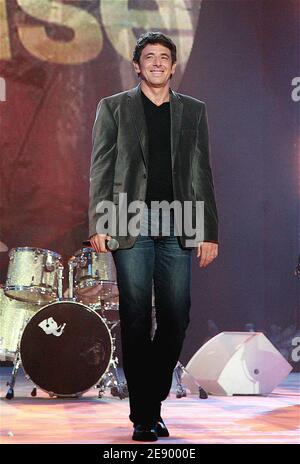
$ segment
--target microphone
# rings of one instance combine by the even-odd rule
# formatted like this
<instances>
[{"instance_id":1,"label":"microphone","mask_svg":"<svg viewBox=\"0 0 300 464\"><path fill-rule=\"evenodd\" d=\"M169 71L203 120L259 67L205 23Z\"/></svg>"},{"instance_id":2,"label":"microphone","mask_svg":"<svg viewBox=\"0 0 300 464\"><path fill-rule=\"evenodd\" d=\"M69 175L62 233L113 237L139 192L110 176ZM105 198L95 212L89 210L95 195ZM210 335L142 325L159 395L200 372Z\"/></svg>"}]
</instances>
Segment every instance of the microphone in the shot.
<instances>
[{"instance_id":1,"label":"microphone","mask_svg":"<svg viewBox=\"0 0 300 464\"><path fill-rule=\"evenodd\" d=\"M105 240L105 242L106 248L110 250L110 251L114 251L118 249L119 247L119 242L115 239L111 238L113 239L107 240Z\"/></svg>"},{"instance_id":2,"label":"microphone","mask_svg":"<svg viewBox=\"0 0 300 464\"><path fill-rule=\"evenodd\" d=\"M118 249L119 247L119 242L115 239L112 238L112 239L107 240L106 238L105 243L105 247L110 251L114 251ZM82 245L87 246L91 246L91 244L90 240L87 240L82 242Z\"/></svg>"}]
</instances>

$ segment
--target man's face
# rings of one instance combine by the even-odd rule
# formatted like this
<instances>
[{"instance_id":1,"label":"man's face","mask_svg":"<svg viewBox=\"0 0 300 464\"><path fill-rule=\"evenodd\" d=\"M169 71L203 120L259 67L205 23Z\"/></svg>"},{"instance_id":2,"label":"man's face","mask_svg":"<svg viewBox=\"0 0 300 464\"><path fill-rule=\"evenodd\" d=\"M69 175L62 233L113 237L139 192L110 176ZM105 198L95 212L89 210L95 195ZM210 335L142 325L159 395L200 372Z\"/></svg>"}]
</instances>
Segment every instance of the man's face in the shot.
<instances>
[{"instance_id":1,"label":"man's face","mask_svg":"<svg viewBox=\"0 0 300 464\"><path fill-rule=\"evenodd\" d=\"M142 73L140 75L141 79L145 80L150 86L155 87L162 87L166 85L170 78L171 74L174 74L176 66L176 62L172 65L171 53L170 49L160 44L147 44L142 51L139 64L134 62L133 63L136 72Z\"/></svg>"}]
</instances>

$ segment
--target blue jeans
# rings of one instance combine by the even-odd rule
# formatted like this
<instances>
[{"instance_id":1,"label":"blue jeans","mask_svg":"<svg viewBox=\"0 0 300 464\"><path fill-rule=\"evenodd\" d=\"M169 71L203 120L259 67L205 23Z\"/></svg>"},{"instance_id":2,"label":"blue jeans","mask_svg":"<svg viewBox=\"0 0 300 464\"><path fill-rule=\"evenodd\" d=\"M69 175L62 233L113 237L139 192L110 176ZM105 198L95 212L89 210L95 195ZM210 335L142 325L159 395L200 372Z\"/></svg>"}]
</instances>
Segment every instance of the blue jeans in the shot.
<instances>
[{"instance_id":1,"label":"blue jeans","mask_svg":"<svg viewBox=\"0 0 300 464\"><path fill-rule=\"evenodd\" d=\"M152 211L148 211L143 217L140 234L132 248L128 249L120 249L112 253L116 267L119 292L119 303L123 365L129 393L130 413L129 418L134 423L152 424L160 418L161 402L168 396L172 383L172 375L180 354L189 320L190 298L191 249L182 249L178 238L174 234L174 219L172 215L170 226L170 236L145 236L141 234L150 223ZM156 318L157 327L153 339L151 339L152 317L152 280L154 284Z\"/></svg>"}]
</instances>

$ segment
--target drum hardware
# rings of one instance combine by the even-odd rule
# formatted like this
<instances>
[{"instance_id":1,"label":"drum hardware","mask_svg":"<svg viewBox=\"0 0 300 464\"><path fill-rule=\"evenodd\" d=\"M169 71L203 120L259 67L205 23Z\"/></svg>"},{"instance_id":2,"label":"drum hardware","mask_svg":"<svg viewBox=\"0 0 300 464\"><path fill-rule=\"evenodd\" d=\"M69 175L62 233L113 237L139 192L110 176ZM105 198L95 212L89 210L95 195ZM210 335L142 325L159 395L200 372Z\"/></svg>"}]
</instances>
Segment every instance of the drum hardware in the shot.
<instances>
[{"instance_id":1,"label":"drum hardware","mask_svg":"<svg viewBox=\"0 0 300 464\"><path fill-rule=\"evenodd\" d=\"M73 300L74 298L74 270L78 264L78 262L75 257L76 256L72 256L69 260L68 263L68 267L69 273L68 278L69 276L69 281L68 296L70 300Z\"/></svg>"},{"instance_id":2,"label":"drum hardware","mask_svg":"<svg viewBox=\"0 0 300 464\"><path fill-rule=\"evenodd\" d=\"M6 399L12 399L14 396L14 388L16 380L17 374L21 364L20 347L21 334L28 322L29 322L30 318L26 318L28 319L24 319L23 323L22 328L19 333L18 342L15 355L13 362L13 368L11 373L10 380L5 384L10 387L9 388L6 394Z\"/></svg>"},{"instance_id":3,"label":"drum hardware","mask_svg":"<svg viewBox=\"0 0 300 464\"><path fill-rule=\"evenodd\" d=\"M119 304L114 302L110 302L112 301L116 301L116 297L114 300L112 299L107 301L104 299L100 299L100 302L97 304L93 304L89 305L92 309L98 313L105 321L110 330L111 331L112 331L120 324L119 313Z\"/></svg>"},{"instance_id":4,"label":"drum hardware","mask_svg":"<svg viewBox=\"0 0 300 464\"><path fill-rule=\"evenodd\" d=\"M199 394L199 398L202 399L206 399L208 398L208 394L195 378L190 374L182 364L178 361L174 371L177 384L176 398L179 398L186 397L186 389L183 385L181 380L183 372L187 373L193 382L198 386Z\"/></svg>"},{"instance_id":5,"label":"drum hardware","mask_svg":"<svg viewBox=\"0 0 300 464\"><path fill-rule=\"evenodd\" d=\"M86 267L87 265L88 267L88 273L91 274L90 261L89 264L86 257L80 257L80 259L78 261L78 265L82 268Z\"/></svg>"},{"instance_id":6,"label":"drum hardware","mask_svg":"<svg viewBox=\"0 0 300 464\"><path fill-rule=\"evenodd\" d=\"M34 397L37 395L37 390L36 386L34 386L31 392L31 396ZM25 376L26 380L30 381L31 380L29 376L27 374L23 375Z\"/></svg>"},{"instance_id":7,"label":"drum hardware","mask_svg":"<svg viewBox=\"0 0 300 464\"><path fill-rule=\"evenodd\" d=\"M64 280L63 273L64 267L60 264L58 266L58 299L61 300L63 299L63 278Z\"/></svg>"},{"instance_id":8,"label":"drum hardware","mask_svg":"<svg viewBox=\"0 0 300 464\"><path fill-rule=\"evenodd\" d=\"M88 276L92 276L93 275L92 258L92 253L88 253L87 257L84 260L83 258L83 262L87 264L87 272ZM97 268L95 271L96 280L99 280L99 273ZM81 260L81 267L83 270L84 266Z\"/></svg>"},{"instance_id":9,"label":"drum hardware","mask_svg":"<svg viewBox=\"0 0 300 464\"><path fill-rule=\"evenodd\" d=\"M21 361L20 357L19 348L17 351L13 365L13 368L10 379L7 383L6 385L10 387L9 388L6 395L6 399L12 399L14 396L14 387L16 379L17 373L19 369Z\"/></svg>"},{"instance_id":10,"label":"drum hardware","mask_svg":"<svg viewBox=\"0 0 300 464\"><path fill-rule=\"evenodd\" d=\"M121 381L117 370L118 358L114 357L111 361L109 370L103 377L100 381L100 383L95 387L99 389L98 394L98 398L102 398L104 393L105 393L106 389L110 387L112 396L117 396L122 400L129 396L128 392L127 383Z\"/></svg>"},{"instance_id":11,"label":"drum hardware","mask_svg":"<svg viewBox=\"0 0 300 464\"><path fill-rule=\"evenodd\" d=\"M108 326L110 330L111 331L112 331L119 325L119 321L115 322L111 322L107 319L104 316L103 318Z\"/></svg>"},{"instance_id":12,"label":"drum hardware","mask_svg":"<svg viewBox=\"0 0 300 464\"><path fill-rule=\"evenodd\" d=\"M53 256L51 254L47 254L46 256L45 269L46 272L53 272L55 268L56 264L53 260Z\"/></svg>"}]
</instances>

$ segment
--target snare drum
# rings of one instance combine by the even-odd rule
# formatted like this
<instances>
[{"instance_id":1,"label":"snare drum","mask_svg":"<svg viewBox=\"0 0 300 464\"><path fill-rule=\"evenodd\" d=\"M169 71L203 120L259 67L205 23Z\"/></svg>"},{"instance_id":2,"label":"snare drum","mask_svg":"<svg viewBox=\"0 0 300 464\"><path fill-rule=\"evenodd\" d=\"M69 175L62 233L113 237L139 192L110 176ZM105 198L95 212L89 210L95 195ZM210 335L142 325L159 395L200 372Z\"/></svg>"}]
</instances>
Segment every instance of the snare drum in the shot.
<instances>
[{"instance_id":1,"label":"snare drum","mask_svg":"<svg viewBox=\"0 0 300 464\"><path fill-rule=\"evenodd\" d=\"M4 293L4 289L0 286L0 361L14 361L15 356L22 331L26 323L39 308L38 306L8 298Z\"/></svg>"},{"instance_id":2,"label":"snare drum","mask_svg":"<svg viewBox=\"0 0 300 464\"><path fill-rule=\"evenodd\" d=\"M48 250L38 248L22 247L18 247L11 250L9 254L10 258L5 289L5 294L10 297L20 301L29 302L39 305L54 301L58 297L59 269L63 267L61 262L62 258L58 253Z\"/></svg>"},{"instance_id":3,"label":"snare drum","mask_svg":"<svg viewBox=\"0 0 300 464\"><path fill-rule=\"evenodd\" d=\"M115 265L111 253L97 253L91 248L84 248L75 253L76 264L75 281L75 295L78 301L81 301L85 304L96 304L102 300L114 298L118 296L118 291Z\"/></svg>"},{"instance_id":4,"label":"snare drum","mask_svg":"<svg viewBox=\"0 0 300 464\"><path fill-rule=\"evenodd\" d=\"M24 370L34 384L52 396L76 396L83 393L98 383L109 367L113 352L111 335L103 319L91 309L80 303L68 301L61 301L49 304L38 311L31 319L24 329L20 345L20 355Z\"/></svg>"}]
</instances>

